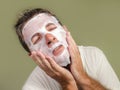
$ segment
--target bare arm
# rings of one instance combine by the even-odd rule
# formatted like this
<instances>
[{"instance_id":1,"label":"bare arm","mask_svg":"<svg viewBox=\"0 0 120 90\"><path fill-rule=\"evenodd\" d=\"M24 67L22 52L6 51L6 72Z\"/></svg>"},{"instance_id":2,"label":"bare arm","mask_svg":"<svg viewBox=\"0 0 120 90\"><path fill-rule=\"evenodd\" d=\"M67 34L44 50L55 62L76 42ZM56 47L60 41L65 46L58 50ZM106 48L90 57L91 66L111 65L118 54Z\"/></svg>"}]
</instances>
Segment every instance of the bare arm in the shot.
<instances>
[{"instance_id":1,"label":"bare arm","mask_svg":"<svg viewBox=\"0 0 120 90\"><path fill-rule=\"evenodd\" d=\"M93 79L86 74L87 75L84 75L80 78L83 78L79 80L78 77L76 81L78 85L78 88L82 88L84 90L108 90L104 88L106 87L104 87L98 82Z\"/></svg>"}]
</instances>

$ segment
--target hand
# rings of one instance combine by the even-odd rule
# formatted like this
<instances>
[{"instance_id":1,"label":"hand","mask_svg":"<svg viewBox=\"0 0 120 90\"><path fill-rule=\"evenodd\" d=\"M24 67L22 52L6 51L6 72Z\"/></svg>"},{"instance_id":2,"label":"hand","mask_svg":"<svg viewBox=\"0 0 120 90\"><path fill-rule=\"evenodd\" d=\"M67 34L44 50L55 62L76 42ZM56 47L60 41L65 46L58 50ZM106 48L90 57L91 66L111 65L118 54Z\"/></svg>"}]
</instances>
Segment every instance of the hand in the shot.
<instances>
[{"instance_id":1,"label":"hand","mask_svg":"<svg viewBox=\"0 0 120 90\"><path fill-rule=\"evenodd\" d=\"M75 42L72 37L68 31L66 27L63 28L67 31L67 36L68 48L71 58L71 62L70 69L72 74L75 79L79 89L82 90L80 89L85 90L106 90L104 86L103 86L98 82L92 78L88 76L86 72L85 72L83 68L82 61L80 54L80 53Z\"/></svg>"},{"instance_id":2,"label":"hand","mask_svg":"<svg viewBox=\"0 0 120 90\"><path fill-rule=\"evenodd\" d=\"M70 34L70 31L69 33L66 27L64 27L67 32L66 38L68 43L68 48L71 58L71 63L70 68L71 72L77 83L79 83L83 81L84 81L84 80L87 76L86 72L84 71L81 58L80 53L77 46L75 42Z\"/></svg>"},{"instance_id":3,"label":"hand","mask_svg":"<svg viewBox=\"0 0 120 90\"><path fill-rule=\"evenodd\" d=\"M79 89L82 90L80 89L85 90L108 90L98 82L92 78L88 76L86 72L84 71L83 67L82 62L79 51L76 44L73 39L71 35L69 34L71 33L67 33L67 35L68 47L71 58L71 64L70 69L72 74L75 79Z\"/></svg>"},{"instance_id":4,"label":"hand","mask_svg":"<svg viewBox=\"0 0 120 90\"><path fill-rule=\"evenodd\" d=\"M57 64L53 59L53 58L50 57L46 55L47 56L43 55L40 51L33 51L32 53L31 51L31 56L30 56L37 65L41 68L51 77L60 83L63 88L69 85L75 87L73 86L77 87L74 79L72 75L69 71L62 67Z\"/></svg>"}]
</instances>

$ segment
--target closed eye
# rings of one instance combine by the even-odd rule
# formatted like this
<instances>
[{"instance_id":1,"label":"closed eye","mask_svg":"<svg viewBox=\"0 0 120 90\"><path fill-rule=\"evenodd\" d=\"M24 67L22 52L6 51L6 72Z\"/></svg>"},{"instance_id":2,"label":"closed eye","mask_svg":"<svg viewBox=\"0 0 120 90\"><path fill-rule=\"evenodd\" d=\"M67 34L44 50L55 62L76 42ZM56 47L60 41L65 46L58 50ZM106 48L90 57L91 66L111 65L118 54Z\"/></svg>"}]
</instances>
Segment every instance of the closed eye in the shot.
<instances>
[{"instance_id":1,"label":"closed eye","mask_svg":"<svg viewBox=\"0 0 120 90\"><path fill-rule=\"evenodd\" d=\"M57 27L55 24L51 23L50 23L46 25L46 29L49 31L55 30Z\"/></svg>"},{"instance_id":2,"label":"closed eye","mask_svg":"<svg viewBox=\"0 0 120 90\"><path fill-rule=\"evenodd\" d=\"M42 37L40 33L37 33L33 35L31 40L33 44L37 44L41 39Z\"/></svg>"}]
</instances>

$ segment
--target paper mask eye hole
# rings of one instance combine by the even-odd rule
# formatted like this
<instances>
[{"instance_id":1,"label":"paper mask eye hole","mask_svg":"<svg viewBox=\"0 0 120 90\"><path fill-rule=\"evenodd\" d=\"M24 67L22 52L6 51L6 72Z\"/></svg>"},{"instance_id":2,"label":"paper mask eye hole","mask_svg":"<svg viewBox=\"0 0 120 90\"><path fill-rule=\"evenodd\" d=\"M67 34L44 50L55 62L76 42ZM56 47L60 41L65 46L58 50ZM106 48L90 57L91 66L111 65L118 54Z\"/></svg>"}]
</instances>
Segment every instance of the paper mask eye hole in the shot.
<instances>
[{"instance_id":1,"label":"paper mask eye hole","mask_svg":"<svg viewBox=\"0 0 120 90\"><path fill-rule=\"evenodd\" d=\"M31 40L33 44L37 44L41 39L42 37L40 33L37 33L33 35L31 39Z\"/></svg>"},{"instance_id":2,"label":"paper mask eye hole","mask_svg":"<svg viewBox=\"0 0 120 90\"><path fill-rule=\"evenodd\" d=\"M49 31L55 30L57 27L54 23L48 23L46 26L46 30Z\"/></svg>"}]
</instances>

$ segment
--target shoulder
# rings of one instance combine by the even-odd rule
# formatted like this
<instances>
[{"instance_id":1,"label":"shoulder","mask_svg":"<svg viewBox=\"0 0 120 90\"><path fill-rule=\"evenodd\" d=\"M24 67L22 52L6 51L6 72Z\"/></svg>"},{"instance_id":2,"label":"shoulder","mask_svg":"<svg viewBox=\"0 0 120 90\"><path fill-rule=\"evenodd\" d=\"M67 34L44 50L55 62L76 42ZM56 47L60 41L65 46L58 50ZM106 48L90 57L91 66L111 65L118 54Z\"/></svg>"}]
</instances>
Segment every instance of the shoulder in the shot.
<instances>
[{"instance_id":1,"label":"shoulder","mask_svg":"<svg viewBox=\"0 0 120 90\"><path fill-rule=\"evenodd\" d=\"M93 46L78 46L79 50L81 54L81 55L89 57L90 56L94 56L94 59L96 55L96 58L100 57L105 54L103 52L100 48Z\"/></svg>"},{"instance_id":2,"label":"shoulder","mask_svg":"<svg viewBox=\"0 0 120 90\"><path fill-rule=\"evenodd\" d=\"M36 67L32 72L25 83L22 89L23 90L60 90L61 87L58 82L53 79L46 74L39 66L36 66Z\"/></svg>"},{"instance_id":3,"label":"shoulder","mask_svg":"<svg viewBox=\"0 0 120 90\"><path fill-rule=\"evenodd\" d=\"M85 70L91 77L95 78L96 77L96 73L100 65L98 64L100 64L105 61L101 58L104 56L104 55L102 51L102 50L97 47L93 46L78 46L80 53L83 65L83 66Z\"/></svg>"},{"instance_id":4,"label":"shoulder","mask_svg":"<svg viewBox=\"0 0 120 90\"><path fill-rule=\"evenodd\" d=\"M103 51L99 48L95 46L78 46L79 50L81 49L85 51L94 52L101 52Z\"/></svg>"},{"instance_id":5,"label":"shoulder","mask_svg":"<svg viewBox=\"0 0 120 90\"><path fill-rule=\"evenodd\" d=\"M43 73L43 70L41 69L37 66L36 67L29 76L24 85L22 89L23 90L41 90L43 88L43 84L45 83L40 83L40 81L43 81L46 76L44 71Z\"/></svg>"}]
</instances>

